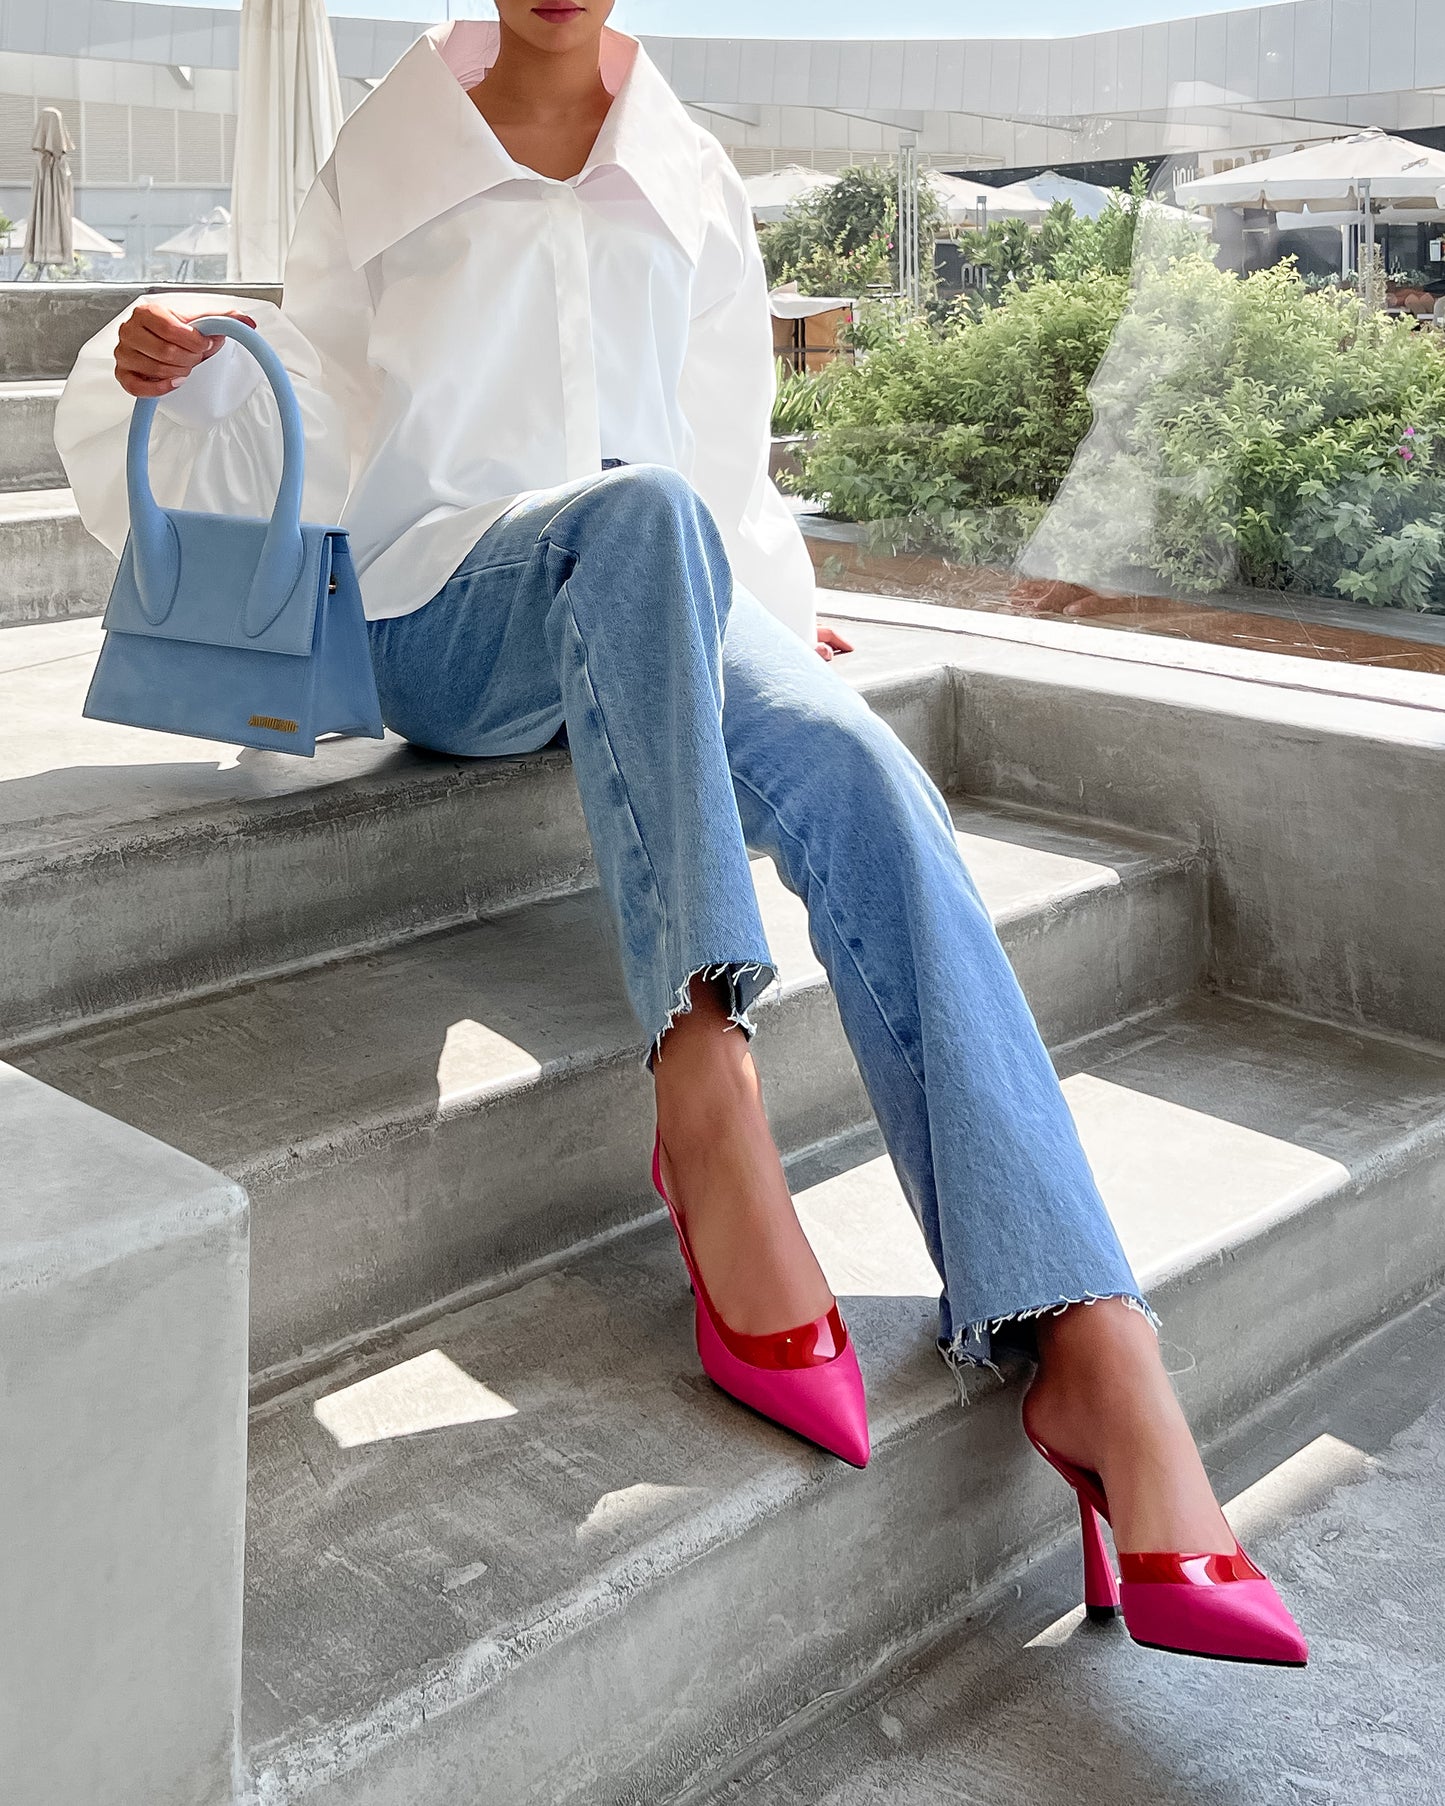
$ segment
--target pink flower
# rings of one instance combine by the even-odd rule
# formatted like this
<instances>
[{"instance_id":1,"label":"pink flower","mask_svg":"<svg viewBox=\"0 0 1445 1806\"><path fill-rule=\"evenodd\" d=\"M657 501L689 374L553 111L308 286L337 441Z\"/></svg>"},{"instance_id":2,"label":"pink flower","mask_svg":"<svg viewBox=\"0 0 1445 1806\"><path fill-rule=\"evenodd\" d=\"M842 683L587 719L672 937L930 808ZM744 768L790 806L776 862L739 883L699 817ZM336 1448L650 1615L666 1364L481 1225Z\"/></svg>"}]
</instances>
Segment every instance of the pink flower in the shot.
<instances>
[{"instance_id":1,"label":"pink flower","mask_svg":"<svg viewBox=\"0 0 1445 1806\"><path fill-rule=\"evenodd\" d=\"M1409 447L1400 447L1399 452L1400 457L1407 462L1413 460L1415 454Z\"/></svg>"},{"instance_id":2,"label":"pink flower","mask_svg":"<svg viewBox=\"0 0 1445 1806\"><path fill-rule=\"evenodd\" d=\"M1416 429L1413 427L1408 427L1404 429L1404 436L1408 438L1413 438L1416 434Z\"/></svg>"}]
</instances>

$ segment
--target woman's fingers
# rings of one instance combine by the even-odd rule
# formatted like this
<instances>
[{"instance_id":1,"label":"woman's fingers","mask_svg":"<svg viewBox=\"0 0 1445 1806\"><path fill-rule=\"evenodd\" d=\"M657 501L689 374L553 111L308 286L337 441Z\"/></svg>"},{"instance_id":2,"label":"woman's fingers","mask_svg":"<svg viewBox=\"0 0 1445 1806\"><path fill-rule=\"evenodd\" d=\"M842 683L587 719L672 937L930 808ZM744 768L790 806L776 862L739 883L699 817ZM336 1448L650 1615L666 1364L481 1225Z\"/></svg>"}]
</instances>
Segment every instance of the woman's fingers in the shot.
<instances>
[{"instance_id":1,"label":"woman's fingers","mask_svg":"<svg viewBox=\"0 0 1445 1806\"><path fill-rule=\"evenodd\" d=\"M161 347L176 347L196 357L204 353L212 339L197 330L191 323L165 308L139 305L127 323L127 328L148 340L156 340Z\"/></svg>"},{"instance_id":2,"label":"woman's fingers","mask_svg":"<svg viewBox=\"0 0 1445 1806\"><path fill-rule=\"evenodd\" d=\"M183 379L169 378L147 378L117 370L117 380L125 392L136 397L159 397L171 392L178 387Z\"/></svg>"},{"instance_id":3,"label":"woman's fingers","mask_svg":"<svg viewBox=\"0 0 1445 1806\"><path fill-rule=\"evenodd\" d=\"M181 345L177 341L160 336L143 327L127 331L123 330L118 343L160 365L171 366L176 373L183 373L194 367L212 347L211 341L201 334L195 334L195 346Z\"/></svg>"},{"instance_id":4,"label":"woman's fingers","mask_svg":"<svg viewBox=\"0 0 1445 1806\"><path fill-rule=\"evenodd\" d=\"M200 360L196 359L183 360L172 357L159 357L132 343L122 341L117 344L115 358L117 370L148 377L171 379L183 379Z\"/></svg>"}]
</instances>

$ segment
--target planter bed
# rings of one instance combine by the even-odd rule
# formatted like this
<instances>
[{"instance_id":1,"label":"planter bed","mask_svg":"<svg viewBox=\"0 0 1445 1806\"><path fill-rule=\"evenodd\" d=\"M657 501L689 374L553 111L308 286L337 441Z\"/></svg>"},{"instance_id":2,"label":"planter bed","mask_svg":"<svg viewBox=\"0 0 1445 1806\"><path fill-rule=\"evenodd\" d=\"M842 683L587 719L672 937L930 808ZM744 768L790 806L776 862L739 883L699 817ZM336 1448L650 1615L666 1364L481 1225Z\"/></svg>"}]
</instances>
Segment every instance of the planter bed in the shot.
<instances>
[{"instance_id":1,"label":"planter bed","mask_svg":"<svg viewBox=\"0 0 1445 1806\"><path fill-rule=\"evenodd\" d=\"M1087 620L1089 624L1332 661L1445 674L1445 617L1369 609L1339 600L1250 592L1191 598L1147 594L1101 595L1077 585L1027 581L1005 568L956 564L924 551L892 554L867 549L867 526L813 514L800 517L820 583L833 590L890 596L985 612Z\"/></svg>"}]
</instances>

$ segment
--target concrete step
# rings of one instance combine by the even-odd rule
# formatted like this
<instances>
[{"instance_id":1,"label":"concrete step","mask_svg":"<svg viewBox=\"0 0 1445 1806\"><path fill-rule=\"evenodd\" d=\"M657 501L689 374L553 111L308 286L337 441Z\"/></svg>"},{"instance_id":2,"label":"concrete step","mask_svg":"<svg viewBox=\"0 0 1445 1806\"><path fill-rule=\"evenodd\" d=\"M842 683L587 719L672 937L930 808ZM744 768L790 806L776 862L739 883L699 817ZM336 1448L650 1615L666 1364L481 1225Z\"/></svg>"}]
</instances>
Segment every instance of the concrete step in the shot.
<instances>
[{"instance_id":1,"label":"concrete step","mask_svg":"<svg viewBox=\"0 0 1445 1806\"><path fill-rule=\"evenodd\" d=\"M1051 1540L1067 1521L1068 1496L1017 1434L1018 1390L983 1373L968 1380L963 1411L933 1347L935 1281L885 1158L855 1140L794 1171L801 1209L855 1332L869 1385L875 1456L860 1475L733 1406L699 1376L681 1267L661 1222L582 1253L514 1289L417 1329L252 1413L244 1730L258 1798L267 1805L428 1806L484 1795L517 1806L664 1802L827 1694L862 1681L887 1651L955 1615L993 1576ZM1438 1284L1445 1264L1445 1056L1230 1001L1197 999L1079 1047L1065 1062L1067 1091L1118 1227L1165 1322L1166 1351L1199 1434L1208 1439L1283 1385Z\"/></svg>"},{"instance_id":2,"label":"concrete step","mask_svg":"<svg viewBox=\"0 0 1445 1806\"><path fill-rule=\"evenodd\" d=\"M644 1157L651 1106L639 1032L628 1007L599 893L585 890L528 903L468 927L47 1042L16 1060L35 1076L168 1140L245 1183L253 1205L252 1361L261 1375L489 1281L494 1284L651 1208ZM1195 849L1152 836L1102 834L1067 822L960 800L954 809L963 851L997 920L1046 1037L1056 1045L1183 994L1198 982L1206 956L1204 867ZM763 859L754 869L782 994L760 1009L757 1050L780 1146L795 1150L866 1122L868 1106L810 943L803 909Z\"/></svg>"},{"instance_id":3,"label":"concrete step","mask_svg":"<svg viewBox=\"0 0 1445 1806\"><path fill-rule=\"evenodd\" d=\"M86 721L80 713L102 633L96 622L63 622L0 633L0 988L0 1048L71 1024L146 1007L462 922L527 898L576 886L589 872L588 846L569 762L558 750L514 760L463 760L418 753L397 741L333 740L310 761ZM888 628L862 630L845 671L940 780L950 769L955 732L953 689L935 636Z\"/></svg>"},{"instance_id":4,"label":"concrete step","mask_svg":"<svg viewBox=\"0 0 1445 1806\"><path fill-rule=\"evenodd\" d=\"M54 444L53 433L55 406L64 384L53 381L0 381L0 491L65 487L67 477Z\"/></svg>"},{"instance_id":5,"label":"concrete step","mask_svg":"<svg viewBox=\"0 0 1445 1806\"><path fill-rule=\"evenodd\" d=\"M117 559L85 529L67 487L11 488L0 493L0 629L95 615L103 612L115 574Z\"/></svg>"},{"instance_id":6,"label":"concrete step","mask_svg":"<svg viewBox=\"0 0 1445 1806\"><path fill-rule=\"evenodd\" d=\"M1438 1294L1253 1414L1212 1452L1211 1473L1238 1536L1285 1591L1313 1646L1309 1670L1275 1677L1222 1664L1184 1663L1134 1646L1121 1625L1091 1626L1079 1606L1078 1545L1074 1534L1012 1584L1006 1579L939 1638L904 1654L848 1697L830 1699L744 1762L684 1796L688 1806L933 1806L942 1801L1107 1806L1186 1801L1241 1805L1445 1802L1445 1676L1437 1605L1445 1587L1445 1295Z\"/></svg>"}]
</instances>

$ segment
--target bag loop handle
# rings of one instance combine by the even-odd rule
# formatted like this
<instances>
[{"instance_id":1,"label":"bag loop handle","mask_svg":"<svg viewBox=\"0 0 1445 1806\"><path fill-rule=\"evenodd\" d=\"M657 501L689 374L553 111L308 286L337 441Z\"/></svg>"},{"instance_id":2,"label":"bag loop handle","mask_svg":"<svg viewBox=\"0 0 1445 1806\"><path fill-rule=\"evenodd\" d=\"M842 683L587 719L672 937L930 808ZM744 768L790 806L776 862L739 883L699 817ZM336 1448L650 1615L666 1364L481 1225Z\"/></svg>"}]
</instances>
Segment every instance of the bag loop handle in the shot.
<instances>
[{"instance_id":1,"label":"bag loop handle","mask_svg":"<svg viewBox=\"0 0 1445 1806\"><path fill-rule=\"evenodd\" d=\"M278 490L258 562L242 612L242 629L249 638L260 637L282 612L301 573L305 555L300 526L300 508L304 474L304 435L299 406L282 360L262 334L231 316L204 316L191 322L199 332L236 339L260 364L276 397L282 430L283 466ZM134 573L141 609L153 626L164 622L173 607L180 582L180 549L175 527L168 512L157 506L149 481L148 454L150 433L158 397L137 397L133 409L127 443L127 481Z\"/></svg>"}]
</instances>

